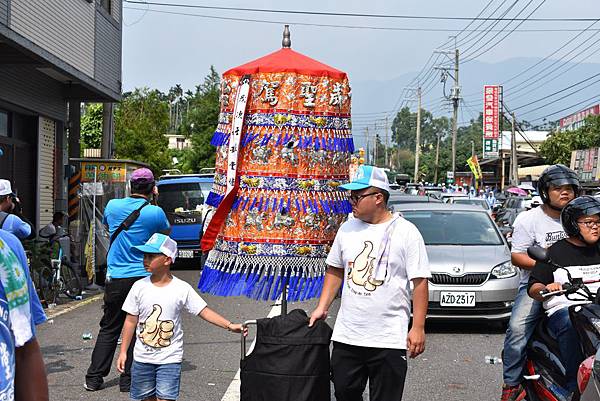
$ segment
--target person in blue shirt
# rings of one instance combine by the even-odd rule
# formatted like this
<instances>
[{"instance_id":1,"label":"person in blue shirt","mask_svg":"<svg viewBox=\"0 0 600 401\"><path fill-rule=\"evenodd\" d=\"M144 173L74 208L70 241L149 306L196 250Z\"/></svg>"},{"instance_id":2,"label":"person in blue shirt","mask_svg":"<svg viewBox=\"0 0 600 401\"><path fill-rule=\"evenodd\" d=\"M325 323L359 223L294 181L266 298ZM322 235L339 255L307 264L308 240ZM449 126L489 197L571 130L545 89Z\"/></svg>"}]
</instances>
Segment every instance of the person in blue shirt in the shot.
<instances>
[{"instance_id":1,"label":"person in blue shirt","mask_svg":"<svg viewBox=\"0 0 600 401\"><path fill-rule=\"evenodd\" d=\"M46 317L31 280L24 250L18 238L4 230L0 230L0 370L4 373L0 374L0 400L20 400L45 401L49 400L47 379L41 351L36 338L36 325L46 322Z\"/></svg>"},{"instance_id":2,"label":"person in blue shirt","mask_svg":"<svg viewBox=\"0 0 600 401\"><path fill-rule=\"evenodd\" d=\"M155 233L169 234L170 226L165 214L160 207L149 204L149 198L157 192L153 174L148 168L139 168L132 173L130 181L132 195L126 198L110 200L105 208L103 222L107 225L113 243L109 248L107 259L107 269L104 300L104 313L100 323L100 328L85 379L84 388L89 391L101 390L104 378L109 374L118 339L121 333L127 314L122 311L123 304L131 288L136 281L149 275L143 264L143 253L133 247L143 245ZM119 381L120 391L129 392L131 378L130 373L134 342L132 342L128 354L128 361ZM139 210L139 216L127 230L123 230L113 238L120 225L136 210Z\"/></svg>"},{"instance_id":3,"label":"person in blue shirt","mask_svg":"<svg viewBox=\"0 0 600 401\"><path fill-rule=\"evenodd\" d=\"M20 217L13 213L19 200L13 192L10 181L4 179L0 179L0 228L11 233L21 239L26 239L31 236L32 231L30 225Z\"/></svg>"}]
</instances>

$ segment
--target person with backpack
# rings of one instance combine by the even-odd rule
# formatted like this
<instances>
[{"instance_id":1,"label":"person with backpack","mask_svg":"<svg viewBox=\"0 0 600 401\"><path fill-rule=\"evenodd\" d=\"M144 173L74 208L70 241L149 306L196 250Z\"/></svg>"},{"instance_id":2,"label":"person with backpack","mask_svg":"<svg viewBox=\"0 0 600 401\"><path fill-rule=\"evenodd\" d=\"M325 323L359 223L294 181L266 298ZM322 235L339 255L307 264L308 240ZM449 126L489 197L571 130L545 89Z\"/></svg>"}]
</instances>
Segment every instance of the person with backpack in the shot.
<instances>
[{"instance_id":1,"label":"person with backpack","mask_svg":"<svg viewBox=\"0 0 600 401\"><path fill-rule=\"evenodd\" d=\"M18 211L19 200L13 192L10 181L4 179L0 179L0 228L11 233L21 240L27 239L31 236L32 232L31 226L23 217L16 214Z\"/></svg>"},{"instance_id":2,"label":"person with backpack","mask_svg":"<svg viewBox=\"0 0 600 401\"><path fill-rule=\"evenodd\" d=\"M121 308L133 284L148 275L143 263L143 253L134 247L142 245L155 233L169 234L170 226L166 216L161 208L149 203L150 198L157 191L153 174L148 168L141 168L134 171L131 176L131 197L110 200L105 208L103 221L108 227L110 242L107 258L107 269L104 300L103 316L100 322L100 328L92 354L91 363L86 374L84 388L89 391L96 391L102 388L104 378L109 374L118 340L125 322L126 314ZM128 351L128 357L119 381L120 392L129 392L131 381L130 371L133 358L133 341Z\"/></svg>"}]
</instances>

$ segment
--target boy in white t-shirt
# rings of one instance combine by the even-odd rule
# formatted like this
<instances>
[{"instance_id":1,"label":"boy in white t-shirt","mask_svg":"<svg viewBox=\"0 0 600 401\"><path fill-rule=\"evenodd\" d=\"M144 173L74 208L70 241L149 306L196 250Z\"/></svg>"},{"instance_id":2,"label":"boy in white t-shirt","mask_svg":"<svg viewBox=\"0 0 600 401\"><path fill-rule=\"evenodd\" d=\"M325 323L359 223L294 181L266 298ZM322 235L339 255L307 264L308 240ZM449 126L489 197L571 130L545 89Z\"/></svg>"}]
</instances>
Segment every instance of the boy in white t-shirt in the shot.
<instances>
[{"instance_id":1,"label":"boy in white t-shirt","mask_svg":"<svg viewBox=\"0 0 600 401\"><path fill-rule=\"evenodd\" d=\"M120 352L117 363L117 370L124 372L128 349L135 331L137 340L135 344L133 365L131 371L131 384L130 395L133 400L174 400L178 399L183 353L183 334L181 322L181 311L185 310L229 331L239 333L242 329L241 324L234 324L209 308L206 303L189 284L173 276L169 270L177 253L177 243L164 234L156 233L145 244L134 248L144 253L144 267L151 275L134 283L121 309L128 313L124 325Z\"/></svg>"}]
</instances>

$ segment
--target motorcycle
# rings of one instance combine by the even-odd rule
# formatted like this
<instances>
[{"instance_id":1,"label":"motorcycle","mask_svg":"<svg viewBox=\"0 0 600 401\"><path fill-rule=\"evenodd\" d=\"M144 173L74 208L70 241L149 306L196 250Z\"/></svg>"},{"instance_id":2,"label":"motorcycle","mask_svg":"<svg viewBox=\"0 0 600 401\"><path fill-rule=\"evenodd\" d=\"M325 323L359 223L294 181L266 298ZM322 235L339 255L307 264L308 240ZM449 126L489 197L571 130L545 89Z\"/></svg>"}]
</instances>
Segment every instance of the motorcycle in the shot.
<instances>
[{"instance_id":1,"label":"motorcycle","mask_svg":"<svg viewBox=\"0 0 600 401\"><path fill-rule=\"evenodd\" d=\"M547 327L547 319L542 319L538 324L528 344L527 349L526 371L524 377L524 385L527 395L525 399L531 401L569 401L573 400L588 401L600 401L600 291L594 295L585 284L598 283L600 280L584 281L580 278L574 278L567 269L552 262L549 257L546 250L537 246L532 246L527 251L528 255L534 260L546 263L557 269L562 269L566 271L569 282L562 285L562 290L550 292L543 290L539 293L545 298L557 295L565 295L569 300L571 295L577 293L577 300L586 299L591 303L580 305L573 305L568 308L571 321L578 334L584 359L579 368L577 378L578 387L580 396L577 394L571 399L564 388L566 383L565 370L560 360L560 350L556 339Z\"/></svg>"}]
</instances>

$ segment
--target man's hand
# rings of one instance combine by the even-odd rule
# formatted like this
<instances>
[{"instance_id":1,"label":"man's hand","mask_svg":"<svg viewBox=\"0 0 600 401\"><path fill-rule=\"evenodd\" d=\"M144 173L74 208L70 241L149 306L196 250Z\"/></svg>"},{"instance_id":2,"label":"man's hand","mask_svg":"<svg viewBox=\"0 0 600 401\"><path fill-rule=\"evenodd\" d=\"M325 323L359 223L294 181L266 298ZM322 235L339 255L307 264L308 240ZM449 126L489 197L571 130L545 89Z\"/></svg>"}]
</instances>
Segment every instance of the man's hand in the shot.
<instances>
[{"instance_id":1,"label":"man's hand","mask_svg":"<svg viewBox=\"0 0 600 401\"><path fill-rule=\"evenodd\" d=\"M312 327L317 320L323 320L327 319L328 311L317 307L311 314L309 322L309 327Z\"/></svg>"},{"instance_id":2,"label":"man's hand","mask_svg":"<svg viewBox=\"0 0 600 401\"><path fill-rule=\"evenodd\" d=\"M557 282L556 282L546 285L545 289L549 292L560 291L563 289L562 286L562 284Z\"/></svg>"},{"instance_id":3,"label":"man's hand","mask_svg":"<svg viewBox=\"0 0 600 401\"><path fill-rule=\"evenodd\" d=\"M408 334L407 340L407 344L408 352L410 358L414 358L424 352L425 348L425 332L424 328L420 327L412 327Z\"/></svg>"},{"instance_id":4,"label":"man's hand","mask_svg":"<svg viewBox=\"0 0 600 401\"><path fill-rule=\"evenodd\" d=\"M125 352L120 352L119 355L117 362L117 369L120 373L124 373L125 369L125 366L127 358L127 353Z\"/></svg>"}]
</instances>

